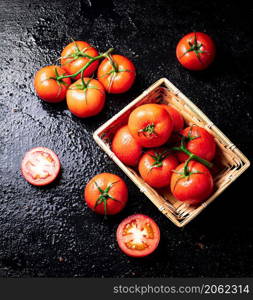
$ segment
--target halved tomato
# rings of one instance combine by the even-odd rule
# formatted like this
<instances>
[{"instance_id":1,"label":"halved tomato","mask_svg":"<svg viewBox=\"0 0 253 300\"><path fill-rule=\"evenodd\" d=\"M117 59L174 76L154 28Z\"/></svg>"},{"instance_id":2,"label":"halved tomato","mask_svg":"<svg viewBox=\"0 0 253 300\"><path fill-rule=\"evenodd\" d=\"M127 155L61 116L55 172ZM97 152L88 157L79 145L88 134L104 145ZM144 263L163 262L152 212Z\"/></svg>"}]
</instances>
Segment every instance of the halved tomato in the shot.
<instances>
[{"instance_id":1,"label":"halved tomato","mask_svg":"<svg viewBox=\"0 0 253 300\"><path fill-rule=\"evenodd\" d=\"M116 235L118 244L120 248L123 252L129 256L136 257L143 257L148 255L152 253L158 246L160 239L160 231L158 226L154 220L147 216L142 214L136 214L128 217L121 222L118 227Z\"/></svg>"},{"instance_id":2,"label":"halved tomato","mask_svg":"<svg viewBox=\"0 0 253 300\"><path fill-rule=\"evenodd\" d=\"M22 174L27 181L31 184L37 186L43 186L48 184L55 180L58 175L60 171L60 162L56 154L51 150L47 148L43 147L36 147L26 152L21 164L21 170Z\"/></svg>"}]
</instances>

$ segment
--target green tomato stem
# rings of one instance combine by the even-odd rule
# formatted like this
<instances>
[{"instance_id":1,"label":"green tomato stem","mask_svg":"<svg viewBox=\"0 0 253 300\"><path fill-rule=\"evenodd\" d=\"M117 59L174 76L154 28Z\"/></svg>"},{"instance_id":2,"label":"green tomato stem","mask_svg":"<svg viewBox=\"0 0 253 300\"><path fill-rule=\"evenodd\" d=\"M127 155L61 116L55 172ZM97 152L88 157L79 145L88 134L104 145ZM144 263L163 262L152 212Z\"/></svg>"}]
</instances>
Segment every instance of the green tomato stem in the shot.
<instances>
[{"instance_id":1,"label":"green tomato stem","mask_svg":"<svg viewBox=\"0 0 253 300\"><path fill-rule=\"evenodd\" d=\"M199 162L206 166L206 167L211 168L212 168L213 164L210 162L194 154L186 148L185 143L186 138L184 135L181 140L181 145L178 147L173 147L172 150L177 151L183 152L189 156L187 160L185 161L184 170L184 176L187 176L189 173L188 169L188 165L191 160L194 160Z\"/></svg>"},{"instance_id":2,"label":"green tomato stem","mask_svg":"<svg viewBox=\"0 0 253 300\"><path fill-rule=\"evenodd\" d=\"M70 75L64 75L58 76L57 75L56 80L61 80L65 78L70 78L78 76L80 73L85 71L93 62L102 58L105 58L115 49L111 48L110 49L106 51L106 52L95 57L94 57L90 60L79 70L75 73Z\"/></svg>"}]
</instances>

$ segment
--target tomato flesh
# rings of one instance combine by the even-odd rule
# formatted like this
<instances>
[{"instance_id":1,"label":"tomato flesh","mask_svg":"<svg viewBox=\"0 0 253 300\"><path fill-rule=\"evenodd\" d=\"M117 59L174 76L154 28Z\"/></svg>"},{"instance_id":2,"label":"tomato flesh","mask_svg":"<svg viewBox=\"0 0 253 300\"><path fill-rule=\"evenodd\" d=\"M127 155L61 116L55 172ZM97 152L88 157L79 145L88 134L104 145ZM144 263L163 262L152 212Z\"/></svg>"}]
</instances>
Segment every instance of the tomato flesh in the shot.
<instances>
[{"instance_id":1,"label":"tomato flesh","mask_svg":"<svg viewBox=\"0 0 253 300\"><path fill-rule=\"evenodd\" d=\"M160 231L158 226L153 219L147 216L140 214L129 216L129 217L122 221L118 227L117 232L117 241L121 250L129 256L136 257L141 257L146 256L152 253L157 247L159 243L160 239Z\"/></svg>"},{"instance_id":2,"label":"tomato flesh","mask_svg":"<svg viewBox=\"0 0 253 300\"><path fill-rule=\"evenodd\" d=\"M21 166L21 170L22 174L27 181L33 185L40 186L46 185L50 183L55 180L59 173L60 169L60 163L58 158L56 154L51 150L47 148L43 147L38 147L32 149L26 153L22 161Z\"/></svg>"}]
</instances>

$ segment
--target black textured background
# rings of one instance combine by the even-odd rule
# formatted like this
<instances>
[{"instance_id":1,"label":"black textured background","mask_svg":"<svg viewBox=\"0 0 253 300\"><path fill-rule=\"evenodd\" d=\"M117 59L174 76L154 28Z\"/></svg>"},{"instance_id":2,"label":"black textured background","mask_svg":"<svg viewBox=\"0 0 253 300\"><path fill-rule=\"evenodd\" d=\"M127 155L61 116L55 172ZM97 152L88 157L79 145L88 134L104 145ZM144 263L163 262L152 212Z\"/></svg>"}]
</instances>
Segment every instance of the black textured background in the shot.
<instances>
[{"instance_id":1,"label":"black textured background","mask_svg":"<svg viewBox=\"0 0 253 300\"><path fill-rule=\"evenodd\" d=\"M76 276L99 277L166 277L211 276L229 277L253 276L253 232L252 215L249 206L252 201L252 168L248 170L212 204L184 229L177 228L137 189L95 143L92 138L93 131L121 109L155 81L162 77L166 77L199 106L222 131L250 158L252 154L250 147L253 136L252 106L253 73L252 36L253 14L251 5L241 1L158 1L99 1L91 0L57 1L34 0L30 1L0 1L0 83L0 127L0 276L48 276L69 277ZM35 71L44 66L55 62L64 46L70 42L70 38L84 40L95 46L102 52L113 46L116 52L131 58L137 67L137 80L133 88L124 95L108 95L105 109L99 116L86 120L76 119L66 108L66 104L52 105L44 103L36 97L33 88L33 78ZM129 202L127 208L120 214L106 221L89 210L84 204L82 194L87 181L94 175L103 171L116 173L125 179L129 188ZM132 259L121 253L115 241L115 230L122 219L133 213L144 213L154 218L161 228L161 243L159 248L152 256L142 259ZM205 72L193 73L182 68L175 59L175 48L178 41L183 35L194 30L207 32L214 38L218 49L218 55L213 66ZM33 146L47 146L58 154L62 164L62 175L52 186L38 188L29 185L22 177L19 170L20 162L24 153Z\"/></svg>"}]
</instances>

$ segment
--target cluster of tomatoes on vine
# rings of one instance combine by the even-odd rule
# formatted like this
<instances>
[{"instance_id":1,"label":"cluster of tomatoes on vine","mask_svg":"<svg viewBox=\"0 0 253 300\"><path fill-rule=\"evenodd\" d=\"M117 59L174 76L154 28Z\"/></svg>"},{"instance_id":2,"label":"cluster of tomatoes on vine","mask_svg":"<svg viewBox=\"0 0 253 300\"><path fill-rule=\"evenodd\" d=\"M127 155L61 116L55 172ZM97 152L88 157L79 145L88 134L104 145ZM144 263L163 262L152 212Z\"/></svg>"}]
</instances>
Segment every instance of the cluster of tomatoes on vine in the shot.
<instances>
[{"instance_id":1,"label":"cluster of tomatoes on vine","mask_svg":"<svg viewBox=\"0 0 253 300\"><path fill-rule=\"evenodd\" d=\"M125 164L138 170L142 178L152 187L158 189L164 188L169 189L178 200L195 205L206 199L213 192L213 178L208 168L213 167L211 162L215 154L215 143L213 137L203 128L196 126L184 127L184 120L181 114L172 106L165 104L146 104L138 107L130 114L128 123L119 128L113 137L111 148L117 157ZM121 55L112 54L113 49L108 50L100 55L94 47L83 41L74 41L63 49L60 59L60 66L54 65L44 67L35 74L34 85L36 93L42 100L52 103L57 103L66 100L68 108L77 117L84 118L97 115L103 108L105 104L106 93L118 94L123 93L130 89L135 80L136 72L133 63L127 58ZM93 177L85 187L84 196L87 206L97 213L104 215L111 215L119 213L125 207L128 200L128 191L126 183L118 175L107 173L102 173ZM137 214L128 217L119 224L117 231L117 241L122 251L131 256L138 257L145 256L153 252L157 248L160 238L160 230L155 221L149 217L141 214ZM56 154L50 149L43 147L36 147L27 152L22 160L21 169L23 175L28 182L36 186L44 186L55 180L60 171L60 162ZM177 46L176 55L180 63L185 67L191 70L201 70L207 68L213 60L215 55L215 45L208 35L199 32L189 34L182 38ZM93 76L97 70L97 80Z\"/></svg>"},{"instance_id":2,"label":"cluster of tomatoes on vine","mask_svg":"<svg viewBox=\"0 0 253 300\"><path fill-rule=\"evenodd\" d=\"M134 65L129 59L121 55L111 54L114 50L111 48L100 55L96 49L86 42L82 41L73 41L64 48L61 54L60 61L61 66L52 65L44 67L37 72L35 76L34 83L35 90L38 96L46 102L57 103L66 99L67 105L72 114L78 117L83 118L94 116L101 112L105 104L106 92L114 94L118 94L123 93L130 89L134 82L136 74ZM93 78L93 74L97 69L97 79ZM71 78L75 82L71 83ZM101 63L98 62L103 59Z\"/></svg>"}]
</instances>

